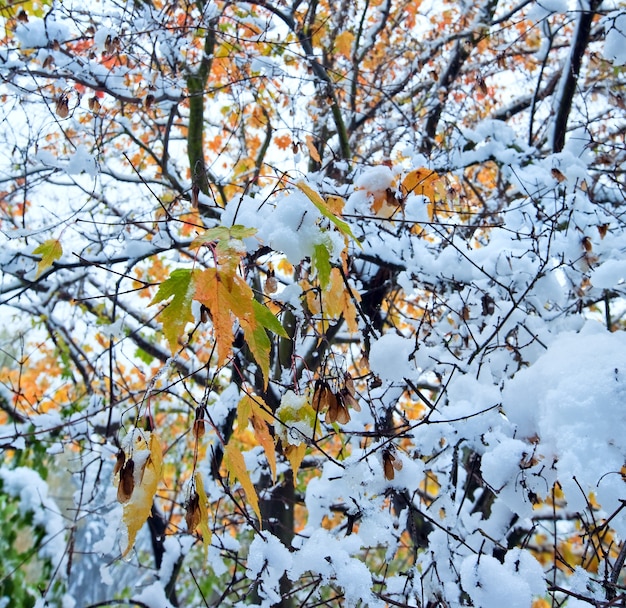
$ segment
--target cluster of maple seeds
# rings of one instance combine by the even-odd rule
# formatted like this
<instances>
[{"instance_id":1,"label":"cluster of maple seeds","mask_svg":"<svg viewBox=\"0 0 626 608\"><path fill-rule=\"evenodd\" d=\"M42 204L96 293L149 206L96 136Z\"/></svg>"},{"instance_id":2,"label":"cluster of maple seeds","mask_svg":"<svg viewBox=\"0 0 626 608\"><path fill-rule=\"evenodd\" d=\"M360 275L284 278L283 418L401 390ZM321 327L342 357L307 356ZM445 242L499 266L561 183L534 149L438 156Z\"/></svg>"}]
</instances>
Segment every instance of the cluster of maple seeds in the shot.
<instances>
[{"instance_id":1,"label":"cluster of maple seeds","mask_svg":"<svg viewBox=\"0 0 626 608\"><path fill-rule=\"evenodd\" d=\"M316 381L313 398L313 407L319 413L325 412L325 421L328 423L338 422L340 424L345 424L350 421L350 417L348 406L359 412L361 408L355 396L355 390L354 383L350 374L346 372L343 377L343 387L333 390L329 382L324 378L320 378Z\"/></svg>"}]
</instances>

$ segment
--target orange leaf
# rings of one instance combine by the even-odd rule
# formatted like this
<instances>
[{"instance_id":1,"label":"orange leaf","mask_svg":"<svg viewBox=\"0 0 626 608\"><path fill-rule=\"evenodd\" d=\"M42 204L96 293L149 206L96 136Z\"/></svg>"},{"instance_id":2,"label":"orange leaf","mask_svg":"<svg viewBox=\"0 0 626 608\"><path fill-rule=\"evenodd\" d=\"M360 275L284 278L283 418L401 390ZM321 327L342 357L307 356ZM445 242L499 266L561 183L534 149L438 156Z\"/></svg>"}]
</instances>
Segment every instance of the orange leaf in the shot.
<instances>
[{"instance_id":1,"label":"orange leaf","mask_svg":"<svg viewBox=\"0 0 626 608\"><path fill-rule=\"evenodd\" d=\"M228 279L224 277L214 268L210 268L198 273L196 284L195 299L206 306L210 313L213 326L214 336L217 346L218 366L224 365L231 350L233 337L231 312L242 306L234 301L227 284Z\"/></svg>"},{"instance_id":2,"label":"orange leaf","mask_svg":"<svg viewBox=\"0 0 626 608\"><path fill-rule=\"evenodd\" d=\"M317 163L321 163L321 159L317 148L311 135L306 135L305 139L307 148L312 159Z\"/></svg>"},{"instance_id":3,"label":"orange leaf","mask_svg":"<svg viewBox=\"0 0 626 608\"><path fill-rule=\"evenodd\" d=\"M402 194L406 196L411 193L418 195L423 195L432 201L434 201L437 188L440 182L440 177L436 172L423 168L409 172L402 181Z\"/></svg>"}]
</instances>

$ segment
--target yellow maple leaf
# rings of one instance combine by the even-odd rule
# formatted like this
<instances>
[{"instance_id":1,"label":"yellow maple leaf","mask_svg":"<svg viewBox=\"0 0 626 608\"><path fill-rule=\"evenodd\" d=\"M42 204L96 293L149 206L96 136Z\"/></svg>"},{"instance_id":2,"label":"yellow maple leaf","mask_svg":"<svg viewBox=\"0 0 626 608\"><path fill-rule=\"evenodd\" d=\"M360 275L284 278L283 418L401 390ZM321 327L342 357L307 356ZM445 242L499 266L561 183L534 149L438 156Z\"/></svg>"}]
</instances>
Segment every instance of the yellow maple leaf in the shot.
<instances>
[{"instance_id":1,"label":"yellow maple leaf","mask_svg":"<svg viewBox=\"0 0 626 608\"><path fill-rule=\"evenodd\" d=\"M208 524L208 501L204 487L200 471L196 471L194 478L195 482L196 492L198 493L199 501L200 520L198 526L202 535L205 558L206 559L208 555L208 550L210 546L212 534Z\"/></svg>"},{"instance_id":2,"label":"yellow maple leaf","mask_svg":"<svg viewBox=\"0 0 626 608\"><path fill-rule=\"evenodd\" d=\"M33 252L34 255L40 255L42 259L38 262L36 278L40 276L42 272L53 265L54 261L58 260L63 254L63 250L59 240L57 239L49 239L38 246Z\"/></svg>"},{"instance_id":3,"label":"yellow maple leaf","mask_svg":"<svg viewBox=\"0 0 626 608\"><path fill-rule=\"evenodd\" d=\"M274 482L276 481L277 471L275 445L272 437L269 431L269 425L274 423L273 418L269 412L269 408L260 397L255 397L245 394L238 404L238 425L241 430L246 427L249 419L252 424L255 436L259 443L264 449L272 475Z\"/></svg>"},{"instance_id":4,"label":"yellow maple leaf","mask_svg":"<svg viewBox=\"0 0 626 608\"><path fill-rule=\"evenodd\" d=\"M336 320L342 314L351 333L358 331L357 314L356 307L350 292L346 286L342 274L338 268L332 268L330 275L330 279L328 289L322 292L323 308L325 315ZM353 291L355 297L359 297L357 293Z\"/></svg>"},{"instance_id":5,"label":"yellow maple leaf","mask_svg":"<svg viewBox=\"0 0 626 608\"><path fill-rule=\"evenodd\" d=\"M335 49L339 55L344 56L342 57L350 58L352 54L352 47L354 39L354 34L348 30L341 32L335 39L334 44Z\"/></svg>"},{"instance_id":6,"label":"yellow maple leaf","mask_svg":"<svg viewBox=\"0 0 626 608\"><path fill-rule=\"evenodd\" d=\"M224 451L223 462L227 472L236 480L240 483L249 503L261 524L262 520L256 491L248 473L243 455L237 446L231 440L227 445Z\"/></svg>"},{"instance_id":7,"label":"yellow maple leaf","mask_svg":"<svg viewBox=\"0 0 626 608\"><path fill-rule=\"evenodd\" d=\"M162 451L159 439L155 433L145 432L135 429L126 443L124 451L127 462L134 461L134 485L130 497L124 505L122 521L124 528L126 544L122 552L123 557L127 555L133 547L137 534L149 516L152 508L153 501L162 472Z\"/></svg>"},{"instance_id":8,"label":"yellow maple leaf","mask_svg":"<svg viewBox=\"0 0 626 608\"><path fill-rule=\"evenodd\" d=\"M299 470L301 464L306 452L307 446L305 443L302 443L298 445L288 445L284 447L284 453L286 457L289 461L293 472L293 476L294 484L296 483L297 474Z\"/></svg>"}]
</instances>

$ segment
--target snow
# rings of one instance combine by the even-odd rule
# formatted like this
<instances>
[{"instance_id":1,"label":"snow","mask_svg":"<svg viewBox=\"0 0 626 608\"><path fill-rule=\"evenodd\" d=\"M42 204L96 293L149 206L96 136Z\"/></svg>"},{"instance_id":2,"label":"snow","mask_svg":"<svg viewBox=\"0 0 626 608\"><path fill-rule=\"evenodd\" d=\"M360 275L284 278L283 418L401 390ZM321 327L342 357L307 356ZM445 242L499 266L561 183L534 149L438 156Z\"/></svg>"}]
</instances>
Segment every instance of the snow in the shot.
<instances>
[{"instance_id":1,"label":"snow","mask_svg":"<svg viewBox=\"0 0 626 608\"><path fill-rule=\"evenodd\" d=\"M404 378L413 378L416 374L416 370L414 365L410 359L411 354L415 349L415 345L414 341L390 332L382 336L372 343L369 356L371 370L383 380L396 381L403 381Z\"/></svg>"},{"instance_id":2,"label":"snow","mask_svg":"<svg viewBox=\"0 0 626 608\"><path fill-rule=\"evenodd\" d=\"M55 502L49 495L48 485L37 472L27 467L17 467L13 469L0 467L0 478L3 483L3 491L9 495L19 498L20 502L19 507L20 513L25 514L29 512L33 514L33 524L44 528L46 533L41 546L40 553L52 559L55 567L62 561L65 553L65 522Z\"/></svg>"},{"instance_id":3,"label":"snow","mask_svg":"<svg viewBox=\"0 0 626 608\"><path fill-rule=\"evenodd\" d=\"M132 599L136 602L140 602L150 608L173 608L172 604L166 599L164 588L160 581L156 581L142 589L140 593L134 595Z\"/></svg>"},{"instance_id":4,"label":"snow","mask_svg":"<svg viewBox=\"0 0 626 608\"><path fill-rule=\"evenodd\" d=\"M604 43L603 55L605 59L611 61L617 66L626 64L626 14L622 11L616 11L606 16L603 20L603 24L607 31Z\"/></svg>"},{"instance_id":5,"label":"snow","mask_svg":"<svg viewBox=\"0 0 626 608\"><path fill-rule=\"evenodd\" d=\"M281 597L280 588L280 579L292 564L292 558L288 549L282 544L280 540L268 532L264 532L262 536L256 536L250 545L247 563L247 574L253 580L259 581L257 590L262 601L261 606L269 608L280 602Z\"/></svg>"},{"instance_id":6,"label":"snow","mask_svg":"<svg viewBox=\"0 0 626 608\"><path fill-rule=\"evenodd\" d=\"M626 459L626 440L622 429L626 426L626 410L623 405L626 398L626 335L622 332L611 333L590 321L579 333L565 332L553 341L546 352L531 366L518 372L502 392L502 406L508 420L515 425L516 437L520 440L536 442L535 459L540 459L546 476L550 470L556 471L570 508L577 512L586 508L586 496L593 492L601 506L609 513L618 508L626 487L619 472ZM497 448L500 461L510 463L519 455L520 447L518 440L508 441ZM616 522L621 535L626 534L626 522ZM487 460L489 475L495 475L489 459L497 459L493 454Z\"/></svg>"},{"instance_id":7,"label":"snow","mask_svg":"<svg viewBox=\"0 0 626 608\"><path fill-rule=\"evenodd\" d=\"M465 591L473 601L473 605L482 608L501 608L505 605L509 608L530 608L533 597L545 591L545 586L537 582L542 580L543 574L540 564L528 553L516 549L507 553L504 565L491 555L468 556L461 565L460 569L461 583Z\"/></svg>"}]
</instances>

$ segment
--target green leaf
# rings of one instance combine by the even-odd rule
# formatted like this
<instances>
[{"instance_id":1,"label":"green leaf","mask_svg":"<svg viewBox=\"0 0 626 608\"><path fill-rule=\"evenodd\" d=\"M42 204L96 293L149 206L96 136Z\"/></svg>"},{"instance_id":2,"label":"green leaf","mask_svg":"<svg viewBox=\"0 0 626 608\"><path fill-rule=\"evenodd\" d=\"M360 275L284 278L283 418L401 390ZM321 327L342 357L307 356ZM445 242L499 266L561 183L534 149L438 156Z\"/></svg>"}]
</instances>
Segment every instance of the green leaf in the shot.
<instances>
[{"instance_id":1,"label":"green leaf","mask_svg":"<svg viewBox=\"0 0 626 608\"><path fill-rule=\"evenodd\" d=\"M57 239L49 239L38 246L32 253L35 255L40 255L42 258L38 264L36 278L38 278L43 271L52 266L52 264L62 256L63 250L59 240Z\"/></svg>"},{"instance_id":2,"label":"green leaf","mask_svg":"<svg viewBox=\"0 0 626 608\"><path fill-rule=\"evenodd\" d=\"M252 304L254 316L257 323L278 336L285 338L289 338L289 336L280 322L272 312L267 307L255 300L253 300Z\"/></svg>"},{"instance_id":3,"label":"green leaf","mask_svg":"<svg viewBox=\"0 0 626 608\"><path fill-rule=\"evenodd\" d=\"M343 234L351 238L362 248L360 243L353 234L349 225L345 221L341 220L328 209L321 195L314 190L302 181L296 182L296 185L309 199L317 208L324 217L331 221L339 230Z\"/></svg>"},{"instance_id":4,"label":"green leaf","mask_svg":"<svg viewBox=\"0 0 626 608\"><path fill-rule=\"evenodd\" d=\"M195 282L194 271L190 269L176 269L169 276L160 286L150 305L172 298L168 305L161 311L160 316L164 333L170 345L170 349L174 352L178 349L178 341L187 323L193 321L193 316L191 310L191 304L195 291Z\"/></svg>"},{"instance_id":5,"label":"green leaf","mask_svg":"<svg viewBox=\"0 0 626 608\"><path fill-rule=\"evenodd\" d=\"M331 271L330 254L325 244L321 243L315 245L312 257L312 265L316 268L319 281L321 287L324 291L329 284Z\"/></svg>"}]
</instances>

